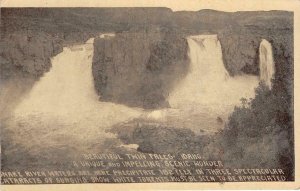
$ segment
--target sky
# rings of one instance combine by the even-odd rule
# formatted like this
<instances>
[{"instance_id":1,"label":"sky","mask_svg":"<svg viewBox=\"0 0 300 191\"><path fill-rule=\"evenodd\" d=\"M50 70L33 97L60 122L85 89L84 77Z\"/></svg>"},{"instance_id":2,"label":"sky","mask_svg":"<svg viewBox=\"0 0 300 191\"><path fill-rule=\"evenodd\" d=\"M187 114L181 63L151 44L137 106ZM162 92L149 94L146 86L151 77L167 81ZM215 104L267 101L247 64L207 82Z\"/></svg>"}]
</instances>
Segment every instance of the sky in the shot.
<instances>
[{"instance_id":1,"label":"sky","mask_svg":"<svg viewBox=\"0 0 300 191\"><path fill-rule=\"evenodd\" d=\"M296 8L300 9L300 0L234 0L100 0L74 0L70 1L52 0L0 0L1 7L70 7L68 6L75 7L166 7L170 8L174 11L180 11L184 10L195 11L203 9L212 9L231 12L240 11L267 10L295 10Z\"/></svg>"}]
</instances>

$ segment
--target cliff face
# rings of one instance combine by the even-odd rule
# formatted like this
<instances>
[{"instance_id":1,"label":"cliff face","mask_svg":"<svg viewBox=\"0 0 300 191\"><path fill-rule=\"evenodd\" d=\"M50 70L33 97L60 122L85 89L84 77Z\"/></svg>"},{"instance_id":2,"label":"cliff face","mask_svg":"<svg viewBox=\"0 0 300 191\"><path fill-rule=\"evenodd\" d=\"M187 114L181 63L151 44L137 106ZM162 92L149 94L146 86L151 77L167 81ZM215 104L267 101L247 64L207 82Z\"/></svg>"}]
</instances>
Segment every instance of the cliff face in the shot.
<instances>
[{"instance_id":1,"label":"cliff face","mask_svg":"<svg viewBox=\"0 0 300 191\"><path fill-rule=\"evenodd\" d=\"M187 54L188 46L186 40L181 36L176 33L167 33L159 31L145 31L143 32L130 32L117 34L114 38L106 39L99 38L95 40L94 46L93 73L95 81L95 85L96 89L100 95L102 101L112 101L123 104L148 108L166 107L168 104L166 100L168 93L172 88L174 84L186 74L188 67L188 58Z\"/></svg>"}]
</instances>

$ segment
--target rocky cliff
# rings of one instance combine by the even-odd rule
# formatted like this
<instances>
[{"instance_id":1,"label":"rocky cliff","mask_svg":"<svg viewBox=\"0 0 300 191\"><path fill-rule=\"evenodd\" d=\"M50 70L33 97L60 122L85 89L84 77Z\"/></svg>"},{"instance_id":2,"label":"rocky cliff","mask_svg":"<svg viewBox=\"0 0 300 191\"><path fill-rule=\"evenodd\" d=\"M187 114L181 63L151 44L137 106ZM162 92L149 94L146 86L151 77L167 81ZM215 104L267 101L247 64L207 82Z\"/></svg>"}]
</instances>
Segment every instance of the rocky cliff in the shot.
<instances>
[{"instance_id":1,"label":"rocky cliff","mask_svg":"<svg viewBox=\"0 0 300 191\"><path fill-rule=\"evenodd\" d=\"M126 32L120 33L112 38L99 38L95 40L94 46L93 73L95 81L95 85L96 89L100 95L102 101L111 101L132 106L136 106L148 108L168 107L166 100L168 94L177 80L179 80L187 74L188 64L188 55L187 57L188 47L187 42L185 38L177 33L168 31L152 30L153 31Z\"/></svg>"}]
</instances>

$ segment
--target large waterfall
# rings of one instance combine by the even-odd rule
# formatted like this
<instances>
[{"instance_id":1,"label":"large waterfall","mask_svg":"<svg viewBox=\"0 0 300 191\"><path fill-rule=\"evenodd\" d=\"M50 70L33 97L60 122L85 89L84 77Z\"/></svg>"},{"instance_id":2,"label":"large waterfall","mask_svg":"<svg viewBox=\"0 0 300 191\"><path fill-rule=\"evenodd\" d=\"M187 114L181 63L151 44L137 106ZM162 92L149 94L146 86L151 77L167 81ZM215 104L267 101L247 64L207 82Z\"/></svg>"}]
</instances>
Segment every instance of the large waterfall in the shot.
<instances>
[{"instance_id":1,"label":"large waterfall","mask_svg":"<svg viewBox=\"0 0 300 191\"><path fill-rule=\"evenodd\" d=\"M62 53L52 59L52 69L42 77L34 86L27 97L26 96L14 112L14 120L11 121L11 130L15 132L15 141L23 142L27 140L26 144L30 145L39 146L46 145L42 142L47 140L47 145L55 146L62 143L71 145L78 144L82 145L77 147L81 149L83 143L101 143L101 140L114 135L105 132L105 128L120 122L140 116L140 110L117 104L99 101L99 97L96 93L94 87L94 82L92 74L93 42L92 38L82 45L76 45L64 48Z\"/></svg>"},{"instance_id":2,"label":"large waterfall","mask_svg":"<svg viewBox=\"0 0 300 191\"><path fill-rule=\"evenodd\" d=\"M260 76L260 80L263 81L270 89L272 86L272 78L275 76L273 76L275 73L275 67L273 59L272 46L267 40L263 39L260 44L259 51L259 60Z\"/></svg>"}]
</instances>

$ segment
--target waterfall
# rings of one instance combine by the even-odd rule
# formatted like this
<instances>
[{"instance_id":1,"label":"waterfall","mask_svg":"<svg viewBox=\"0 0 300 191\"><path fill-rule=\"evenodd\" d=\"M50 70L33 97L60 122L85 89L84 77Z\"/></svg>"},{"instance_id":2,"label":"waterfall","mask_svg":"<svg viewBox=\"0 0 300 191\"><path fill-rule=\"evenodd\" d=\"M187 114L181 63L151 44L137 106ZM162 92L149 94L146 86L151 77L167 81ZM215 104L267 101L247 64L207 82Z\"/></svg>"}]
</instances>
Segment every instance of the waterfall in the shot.
<instances>
[{"instance_id":1,"label":"waterfall","mask_svg":"<svg viewBox=\"0 0 300 191\"><path fill-rule=\"evenodd\" d=\"M212 104L221 101L223 96L220 94L224 93L219 91L219 84L224 82L228 80L229 75L223 64L222 59L222 54L220 42L218 40L216 35L201 35L197 36L192 36L187 38L188 43L189 47L190 69L189 73L186 77L177 87L170 95L169 100L170 105L175 108L183 106L189 103L203 103Z\"/></svg>"},{"instance_id":2,"label":"waterfall","mask_svg":"<svg viewBox=\"0 0 300 191\"><path fill-rule=\"evenodd\" d=\"M271 81L275 72L275 67L273 59L272 47L271 43L264 39L263 39L260 44L259 51L259 60L260 76L260 80L263 82L270 88L272 87Z\"/></svg>"},{"instance_id":3,"label":"waterfall","mask_svg":"<svg viewBox=\"0 0 300 191\"><path fill-rule=\"evenodd\" d=\"M39 141L39 137L48 138L47 145L55 145L60 144L62 139L66 140L64 144L68 144L72 145L77 144L85 144L89 142L100 143L103 138L113 136L113 134L105 133L105 129L110 127L115 124L140 116L140 110L136 108L130 108L126 106L117 104L99 101L99 97L96 92L94 86L94 80L92 75L93 39L89 39L85 44L64 47L63 52L52 58L52 66L49 72L45 73L43 77L36 83L29 93L17 107L14 112L14 115L10 125L11 130L14 132L16 142L21 141L28 140L26 144L37 146L44 144ZM78 147L82 149L82 145Z\"/></svg>"},{"instance_id":4,"label":"waterfall","mask_svg":"<svg viewBox=\"0 0 300 191\"><path fill-rule=\"evenodd\" d=\"M257 85L258 81L257 77L248 75L237 76L231 77L228 73L223 63L221 45L216 35L201 35L197 36L192 36L187 38L189 46L190 70L186 77L170 95L169 100L170 105L175 108L180 107L184 107L188 104L207 105L211 108L216 107L217 111L221 107L228 105L230 106L237 105L240 101L240 97L249 98L254 97L254 89Z\"/></svg>"}]
</instances>

